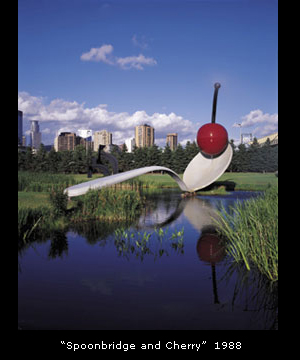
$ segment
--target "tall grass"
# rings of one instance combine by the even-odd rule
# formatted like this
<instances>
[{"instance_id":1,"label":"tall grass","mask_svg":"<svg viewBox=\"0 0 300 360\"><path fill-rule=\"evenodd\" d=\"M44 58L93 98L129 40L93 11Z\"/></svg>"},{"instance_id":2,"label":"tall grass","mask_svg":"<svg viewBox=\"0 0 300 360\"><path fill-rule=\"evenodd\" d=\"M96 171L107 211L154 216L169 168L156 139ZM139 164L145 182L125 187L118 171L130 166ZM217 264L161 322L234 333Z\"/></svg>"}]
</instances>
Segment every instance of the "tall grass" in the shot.
<instances>
[{"instance_id":1,"label":"tall grass","mask_svg":"<svg viewBox=\"0 0 300 360\"><path fill-rule=\"evenodd\" d=\"M138 215L144 203L144 199L138 191L122 190L115 191L114 189L105 188L100 190L91 190L77 200L77 204L71 219L75 222L96 219L112 221L127 220L132 219Z\"/></svg>"},{"instance_id":2,"label":"tall grass","mask_svg":"<svg viewBox=\"0 0 300 360\"><path fill-rule=\"evenodd\" d=\"M265 191L261 197L246 201L242 204L238 204L229 214L224 208L219 214L220 218L217 220L218 230L226 239L226 249L233 257L238 262L243 262L248 270L255 267L263 274L272 281L278 280L278 187L273 187Z\"/></svg>"},{"instance_id":3,"label":"tall grass","mask_svg":"<svg viewBox=\"0 0 300 360\"><path fill-rule=\"evenodd\" d=\"M65 188L78 183L74 177L69 175L60 174L44 173L36 173L32 172L18 171L18 191L22 191L45 192L49 192L54 188L52 187L58 186L62 188Z\"/></svg>"},{"instance_id":4,"label":"tall grass","mask_svg":"<svg viewBox=\"0 0 300 360\"><path fill-rule=\"evenodd\" d=\"M42 220L46 218L49 218L50 214L50 212L49 208L41 207L37 208L19 208L18 211L18 239L21 240L25 241L29 238L33 231L34 230L36 229L38 224L41 224Z\"/></svg>"}]
</instances>

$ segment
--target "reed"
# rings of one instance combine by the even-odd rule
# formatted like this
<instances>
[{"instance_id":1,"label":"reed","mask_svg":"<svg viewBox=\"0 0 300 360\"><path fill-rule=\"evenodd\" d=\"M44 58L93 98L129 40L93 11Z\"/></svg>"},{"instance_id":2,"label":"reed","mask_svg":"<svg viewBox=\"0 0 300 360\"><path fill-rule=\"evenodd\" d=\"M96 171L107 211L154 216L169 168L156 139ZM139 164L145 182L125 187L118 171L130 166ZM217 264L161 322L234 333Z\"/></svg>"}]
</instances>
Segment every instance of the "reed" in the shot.
<instances>
[{"instance_id":1,"label":"reed","mask_svg":"<svg viewBox=\"0 0 300 360\"><path fill-rule=\"evenodd\" d=\"M239 204L228 213L224 208L219 212L220 217L216 221L219 233L225 238L227 252L232 255L236 262L243 262L248 271L254 266L271 281L278 281L278 187L273 187L265 191L263 195L258 198L249 200Z\"/></svg>"},{"instance_id":2,"label":"reed","mask_svg":"<svg viewBox=\"0 0 300 360\"><path fill-rule=\"evenodd\" d=\"M58 217L66 215L67 211L68 199L68 195L64 193L64 189L60 186L55 186L51 191L49 197L50 202L52 206L52 212L54 216L54 217L58 218Z\"/></svg>"},{"instance_id":3,"label":"reed","mask_svg":"<svg viewBox=\"0 0 300 360\"><path fill-rule=\"evenodd\" d=\"M129 220L135 218L140 212L144 203L144 199L138 191L122 190L115 191L114 189L106 188L99 190L91 190L77 200L77 203L71 220L75 222L95 219L111 221Z\"/></svg>"},{"instance_id":4,"label":"reed","mask_svg":"<svg viewBox=\"0 0 300 360\"><path fill-rule=\"evenodd\" d=\"M65 188L76 184L81 181L76 181L75 177L68 175L60 174L44 173L20 171L18 173L18 191L23 191L44 192L48 192L52 191L55 186L58 187Z\"/></svg>"},{"instance_id":5,"label":"reed","mask_svg":"<svg viewBox=\"0 0 300 360\"><path fill-rule=\"evenodd\" d=\"M30 236L35 229L42 224L43 220L44 219L48 218L49 220L50 212L49 208L41 207L38 208L19 208L18 211L18 239L24 241L26 241Z\"/></svg>"}]
</instances>

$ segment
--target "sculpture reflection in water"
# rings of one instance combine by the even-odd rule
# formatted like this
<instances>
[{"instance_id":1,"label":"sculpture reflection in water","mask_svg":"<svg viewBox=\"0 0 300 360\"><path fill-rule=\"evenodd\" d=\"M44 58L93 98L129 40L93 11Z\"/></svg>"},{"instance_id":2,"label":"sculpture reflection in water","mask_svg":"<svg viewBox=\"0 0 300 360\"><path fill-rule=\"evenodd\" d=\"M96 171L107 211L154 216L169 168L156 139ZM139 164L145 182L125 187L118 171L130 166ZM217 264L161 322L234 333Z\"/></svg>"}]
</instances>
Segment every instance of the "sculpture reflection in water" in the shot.
<instances>
[{"instance_id":1,"label":"sculpture reflection in water","mask_svg":"<svg viewBox=\"0 0 300 360\"><path fill-rule=\"evenodd\" d=\"M212 280L214 299L214 304L219 304L220 302L218 296L217 284L216 271L216 264L222 262L226 255L225 247L224 244L217 234L217 233L213 232L213 229L209 229L208 232L203 231L197 243L197 252L200 260L211 265L212 276Z\"/></svg>"},{"instance_id":2,"label":"sculpture reflection in water","mask_svg":"<svg viewBox=\"0 0 300 360\"><path fill-rule=\"evenodd\" d=\"M149 207L145 207L144 212L139 218L136 224L128 230L118 229L115 233L115 245L120 255L124 256L128 258L132 255L143 260L145 255L152 256L156 259L164 255L169 255L170 250L175 251L179 254L184 254L184 227L179 226L175 227L173 225L176 221L182 215L198 232L203 233L203 229L208 229L214 232L214 222L219 216L215 208L209 201L195 197L182 199L178 194L173 196L172 200L166 200L165 193L161 193L159 198L150 203Z\"/></svg>"}]
</instances>

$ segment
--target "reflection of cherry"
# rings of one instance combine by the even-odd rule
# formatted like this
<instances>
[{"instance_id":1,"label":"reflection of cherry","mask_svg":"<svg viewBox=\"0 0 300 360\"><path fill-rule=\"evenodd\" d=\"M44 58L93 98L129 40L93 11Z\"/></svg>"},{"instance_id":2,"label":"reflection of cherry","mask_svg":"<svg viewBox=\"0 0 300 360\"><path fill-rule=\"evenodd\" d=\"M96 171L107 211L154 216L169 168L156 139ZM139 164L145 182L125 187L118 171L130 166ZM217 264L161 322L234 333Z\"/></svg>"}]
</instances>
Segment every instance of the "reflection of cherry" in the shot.
<instances>
[{"instance_id":1,"label":"reflection of cherry","mask_svg":"<svg viewBox=\"0 0 300 360\"><path fill-rule=\"evenodd\" d=\"M221 262L224 258L226 253L225 248L222 244L221 241L217 235L213 233L204 233L200 238L197 243L197 252L199 256L200 260L211 264L212 274L214 301L215 304L219 304L218 294L217 290L216 271L216 263Z\"/></svg>"},{"instance_id":2,"label":"reflection of cherry","mask_svg":"<svg viewBox=\"0 0 300 360\"><path fill-rule=\"evenodd\" d=\"M228 142L228 134L226 129L221 125L215 123L217 98L218 91L221 86L219 83L215 83L214 87L215 87L214 97L213 102L213 106L211 123L204 124L198 131L197 136L197 142L200 149L203 153L207 155L214 156L218 155L224 151L227 146Z\"/></svg>"},{"instance_id":3,"label":"reflection of cherry","mask_svg":"<svg viewBox=\"0 0 300 360\"><path fill-rule=\"evenodd\" d=\"M203 235L202 235L198 241L197 246L197 252L199 256L199 257L202 261L212 263L210 264L215 264L221 261L222 261L225 256L225 249L220 240L216 234L207 233Z\"/></svg>"}]
</instances>

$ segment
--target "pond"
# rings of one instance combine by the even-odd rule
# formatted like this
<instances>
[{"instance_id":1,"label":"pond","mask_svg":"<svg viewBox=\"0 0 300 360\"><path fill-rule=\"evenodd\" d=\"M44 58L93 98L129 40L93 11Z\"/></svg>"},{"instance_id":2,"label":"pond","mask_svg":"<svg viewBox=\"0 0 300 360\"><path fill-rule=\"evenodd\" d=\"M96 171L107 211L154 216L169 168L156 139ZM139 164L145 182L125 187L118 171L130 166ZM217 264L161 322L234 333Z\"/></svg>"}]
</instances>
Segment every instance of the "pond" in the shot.
<instances>
[{"instance_id":1,"label":"pond","mask_svg":"<svg viewBox=\"0 0 300 360\"><path fill-rule=\"evenodd\" d=\"M24 330L207 330L268 330L277 328L277 294L261 276L253 271L249 272L235 265L225 252L214 230L212 218L216 216L215 210L223 207L227 210L236 203L257 195L250 192L233 192L223 196L199 196L183 199L178 191L167 190L151 196L141 215L134 223L114 225L95 223L83 224L64 232L55 232L48 238L37 240L18 249L18 328Z\"/></svg>"}]
</instances>

